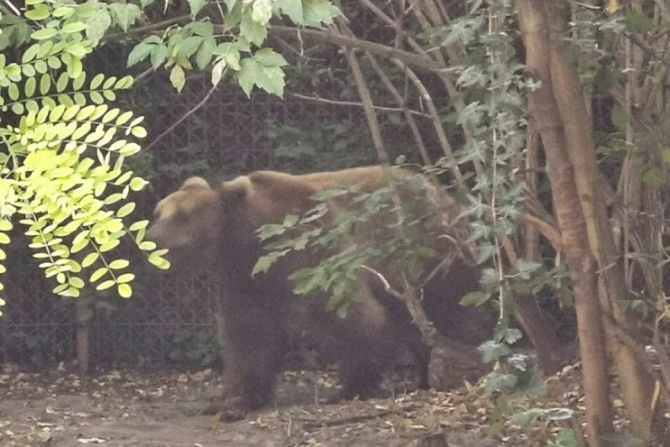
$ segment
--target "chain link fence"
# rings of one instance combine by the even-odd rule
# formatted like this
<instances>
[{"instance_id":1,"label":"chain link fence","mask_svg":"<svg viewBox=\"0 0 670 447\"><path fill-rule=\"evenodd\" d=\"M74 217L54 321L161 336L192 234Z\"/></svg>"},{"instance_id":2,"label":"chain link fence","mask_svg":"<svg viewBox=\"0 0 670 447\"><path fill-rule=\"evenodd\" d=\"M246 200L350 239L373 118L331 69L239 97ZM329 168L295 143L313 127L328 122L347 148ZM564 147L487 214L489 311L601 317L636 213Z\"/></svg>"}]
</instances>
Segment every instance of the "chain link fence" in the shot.
<instances>
[{"instance_id":1,"label":"chain link fence","mask_svg":"<svg viewBox=\"0 0 670 447\"><path fill-rule=\"evenodd\" d=\"M250 100L238 88L227 82L213 93L206 103L173 128L174 124L197 106L212 88L208 75L190 78L182 95L174 92L164 72L144 76L133 91L133 95L122 99L127 107L145 116L150 136L147 142L167 131L159 141L135 160L129 160L131 167L151 181L151 186L137 198L138 206L135 216L150 218L155 202L179 186L187 176L200 175L214 183L256 169L293 167L295 171L308 168L296 160L281 159L281 145L305 149L304 157L323 158L322 168L341 168L343 163L374 161L374 153L369 142L362 109L354 104L335 104L322 101L306 101L289 94L284 100L262 94L254 94ZM218 352L211 303L216 294L215 285L202 278L160 274L135 257L138 278L133 299L125 300L112 296L92 297L97 312L90 330L90 353L93 364L163 365L168 362L209 364L216 361ZM0 320L0 363L9 362L38 366L75 357L77 320L73 300L57 298L51 292L52 284L47 282L28 251L20 234L13 238L6 282L8 303ZM108 47L90 62L89 73L123 74L127 49ZM324 81L301 89L324 98L343 99L346 81L340 83ZM343 56L334 48L325 51L328 59L320 62L332 72L348 73ZM601 100L594 109L596 127L604 130L610 126L611 103ZM354 22L352 29L380 35L368 37L373 40L393 42L394 35L387 30L361 27ZM348 139L347 145L359 144L360 154L348 153L346 159L333 152L339 141ZM290 128L301 125L315 130L311 144L290 133ZM383 130L391 135L390 140L402 140L396 123L382 121ZM354 87L350 84L348 98L356 99ZM421 107L417 98L412 106ZM351 128L359 132L352 135Z\"/></svg>"}]
</instances>

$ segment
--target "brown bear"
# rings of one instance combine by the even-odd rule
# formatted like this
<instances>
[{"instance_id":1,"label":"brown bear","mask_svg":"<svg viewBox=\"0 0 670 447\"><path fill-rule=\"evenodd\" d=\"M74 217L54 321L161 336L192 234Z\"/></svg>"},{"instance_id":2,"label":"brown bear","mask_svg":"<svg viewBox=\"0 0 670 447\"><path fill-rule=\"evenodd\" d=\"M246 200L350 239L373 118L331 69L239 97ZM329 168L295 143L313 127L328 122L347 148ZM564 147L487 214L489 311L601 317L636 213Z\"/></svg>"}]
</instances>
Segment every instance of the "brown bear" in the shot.
<instances>
[{"instance_id":1,"label":"brown bear","mask_svg":"<svg viewBox=\"0 0 670 447\"><path fill-rule=\"evenodd\" d=\"M179 189L159 202L155 210L155 219L146 236L169 251L168 256L175 269L210 273L220 282L221 288L217 318L225 359L224 375L225 397L220 409L225 420L243 418L247 411L265 405L272 397L275 378L281 366L288 335L293 331L302 331L328 351L338 362L344 397L369 395L379 383L382 374L402 347L411 345L425 370L429 354L402 303L385 296L378 280L362 272L356 286L365 298L351 305L345 319L326 311L323 297L296 299L288 276L298 268L314 264L318 257L308 253L296 252L284 258L264 274L252 276L252 270L262 251L256 229L262 225L282 222L286 214L301 214L315 206L312 195L343 183L360 185L367 190L375 190L384 184L386 170L378 166L302 175L294 175L270 171L257 171L212 188L203 178L195 177L186 180ZM462 295L477 287L478 270L463 263L453 263L453 273L438 274L426 290L426 308L445 317L435 324L442 332L462 338L464 342L475 342L458 302Z\"/></svg>"}]
</instances>

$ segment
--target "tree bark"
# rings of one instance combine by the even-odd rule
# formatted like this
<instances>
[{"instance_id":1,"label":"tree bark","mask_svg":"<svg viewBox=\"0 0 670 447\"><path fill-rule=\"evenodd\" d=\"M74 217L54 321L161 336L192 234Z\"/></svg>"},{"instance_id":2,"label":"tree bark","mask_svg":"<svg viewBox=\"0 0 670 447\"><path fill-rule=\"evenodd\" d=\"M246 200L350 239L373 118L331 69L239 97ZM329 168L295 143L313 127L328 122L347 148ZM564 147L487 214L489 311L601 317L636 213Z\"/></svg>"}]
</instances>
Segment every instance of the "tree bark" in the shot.
<instances>
[{"instance_id":1,"label":"tree bark","mask_svg":"<svg viewBox=\"0 0 670 447\"><path fill-rule=\"evenodd\" d=\"M583 386L585 395L587 432L591 447L603 445L602 435L612 432L612 415L610 407L604 330L599 299L596 261L589 250L586 221L578 195L573 168L567 150L568 143L552 85L549 23L546 19L543 2L536 0L517 0L517 10L527 56L527 66L532 75L542 82L542 86L530 95L529 104L530 116L541 136L547 160L547 170L562 238L562 243L574 288L580 351L582 362Z\"/></svg>"},{"instance_id":2,"label":"tree bark","mask_svg":"<svg viewBox=\"0 0 670 447\"><path fill-rule=\"evenodd\" d=\"M607 313L605 317L612 317L617 325L627 331L633 331L623 308L624 303L628 300L623 265L617 250L605 203L596 184L599 170L596 159L592 135L592 124L587 113L576 66L567 62L562 45L557 41L550 49L552 87L565 130L567 152L574 170L574 176L581 207L585 216L589 246L598 263L600 278L604 287L603 308ZM621 382L622 393L634 433L646 441L650 439L652 415L649 404L653 390L653 381L630 346L621 342L615 336L609 336L610 347ZM558 36L567 30L567 15L564 2L545 2L546 14L552 18L549 24L553 36Z\"/></svg>"}]
</instances>

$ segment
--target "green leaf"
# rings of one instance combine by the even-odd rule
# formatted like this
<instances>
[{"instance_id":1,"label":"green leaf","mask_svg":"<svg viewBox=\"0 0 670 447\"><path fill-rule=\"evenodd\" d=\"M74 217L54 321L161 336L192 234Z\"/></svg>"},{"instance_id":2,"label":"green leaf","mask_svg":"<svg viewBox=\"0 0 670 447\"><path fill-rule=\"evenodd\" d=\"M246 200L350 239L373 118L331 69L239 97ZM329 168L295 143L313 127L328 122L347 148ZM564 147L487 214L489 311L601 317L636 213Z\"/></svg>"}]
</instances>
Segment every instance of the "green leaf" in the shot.
<instances>
[{"instance_id":1,"label":"green leaf","mask_svg":"<svg viewBox=\"0 0 670 447\"><path fill-rule=\"evenodd\" d=\"M471 292L467 294L461 299L460 304L466 307L478 307L485 303L491 298L491 294L486 292L480 291L474 291L476 292Z\"/></svg>"},{"instance_id":2,"label":"green leaf","mask_svg":"<svg viewBox=\"0 0 670 447\"><path fill-rule=\"evenodd\" d=\"M207 0L188 0L188 2L190 9L192 18L194 19L207 2Z\"/></svg>"},{"instance_id":3,"label":"green leaf","mask_svg":"<svg viewBox=\"0 0 670 447\"><path fill-rule=\"evenodd\" d=\"M176 46L178 55L188 59L195 53L203 42L204 38L200 36L192 36L184 39L178 42Z\"/></svg>"},{"instance_id":4,"label":"green leaf","mask_svg":"<svg viewBox=\"0 0 670 447\"><path fill-rule=\"evenodd\" d=\"M113 280L107 280L101 283L96 286L96 290L100 291L108 289L115 285L115 281Z\"/></svg>"},{"instance_id":5,"label":"green leaf","mask_svg":"<svg viewBox=\"0 0 670 447\"><path fill-rule=\"evenodd\" d=\"M81 60L77 58L72 58L67 64L66 62L67 68L67 73L71 78L76 79L83 72L83 68Z\"/></svg>"},{"instance_id":6,"label":"green leaf","mask_svg":"<svg viewBox=\"0 0 670 447\"><path fill-rule=\"evenodd\" d=\"M125 33L130 28L140 16L142 11L137 5L128 3L110 3L108 6L115 23L119 25Z\"/></svg>"},{"instance_id":7,"label":"green leaf","mask_svg":"<svg viewBox=\"0 0 670 447\"><path fill-rule=\"evenodd\" d=\"M268 255L266 256L261 256L256 263L252 271L252 277L254 277L260 273L266 273L269 269L275 262L278 258L275 256Z\"/></svg>"},{"instance_id":8,"label":"green leaf","mask_svg":"<svg viewBox=\"0 0 670 447\"><path fill-rule=\"evenodd\" d=\"M96 91L92 91L91 93L90 91L90 97L91 101L95 104L103 104L105 101L103 95Z\"/></svg>"},{"instance_id":9,"label":"green leaf","mask_svg":"<svg viewBox=\"0 0 670 447\"><path fill-rule=\"evenodd\" d=\"M82 22L73 22L66 24L61 28L61 32L65 34L76 33L77 33L86 29L88 27Z\"/></svg>"},{"instance_id":10,"label":"green leaf","mask_svg":"<svg viewBox=\"0 0 670 447\"><path fill-rule=\"evenodd\" d=\"M205 69L212 59L213 53L216 47L216 40L213 38L209 38L204 40L198 50L195 58L197 65L201 70Z\"/></svg>"},{"instance_id":11,"label":"green leaf","mask_svg":"<svg viewBox=\"0 0 670 447\"><path fill-rule=\"evenodd\" d=\"M100 73L99 73L95 76L94 76L90 83L90 89L93 90L97 89L102 83L103 82L105 78L104 74Z\"/></svg>"},{"instance_id":12,"label":"green leaf","mask_svg":"<svg viewBox=\"0 0 670 447\"><path fill-rule=\"evenodd\" d=\"M130 263L129 262L129 261L124 259L120 259L114 261L109 264L109 268L116 270L122 269L128 267Z\"/></svg>"},{"instance_id":13,"label":"green leaf","mask_svg":"<svg viewBox=\"0 0 670 447\"><path fill-rule=\"evenodd\" d=\"M35 67L31 64L24 64L22 67L22 71L25 76L27 77L31 77L35 75L36 71L34 68Z\"/></svg>"},{"instance_id":14,"label":"green leaf","mask_svg":"<svg viewBox=\"0 0 670 447\"><path fill-rule=\"evenodd\" d=\"M28 100L25 104L26 110L29 112L35 112L35 113L39 110L39 106L36 101L32 100ZM51 138L46 138L49 139Z\"/></svg>"},{"instance_id":15,"label":"green leaf","mask_svg":"<svg viewBox=\"0 0 670 447\"><path fill-rule=\"evenodd\" d=\"M280 67L285 66L288 64L284 57L274 51L270 48L264 48L259 50L255 53L253 57L256 62L265 67Z\"/></svg>"},{"instance_id":16,"label":"green leaf","mask_svg":"<svg viewBox=\"0 0 670 447\"><path fill-rule=\"evenodd\" d=\"M134 274L130 273L125 273L117 277L117 283L121 284L122 283L126 283L131 281L134 280L135 276Z\"/></svg>"},{"instance_id":17,"label":"green leaf","mask_svg":"<svg viewBox=\"0 0 670 447\"><path fill-rule=\"evenodd\" d=\"M60 6L55 9L52 14L53 17L62 18L67 18L71 17L74 13L75 12L74 8L66 6Z\"/></svg>"},{"instance_id":18,"label":"green leaf","mask_svg":"<svg viewBox=\"0 0 670 447\"><path fill-rule=\"evenodd\" d=\"M262 25L266 25L272 17L272 0L255 0L252 5L252 14L251 16L254 21Z\"/></svg>"},{"instance_id":19,"label":"green leaf","mask_svg":"<svg viewBox=\"0 0 670 447\"><path fill-rule=\"evenodd\" d=\"M211 81L214 86L219 84L225 72L225 69L227 65L226 60L222 59L215 63L212 69Z\"/></svg>"},{"instance_id":20,"label":"green leaf","mask_svg":"<svg viewBox=\"0 0 670 447\"><path fill-rule=\"evenodd\" d=\"M245 14L242 18L240 25L240 36L252 43L259 46L264 42L267 36L267 27L254 20L249 14Z\"/></svg>"},{"instance_id":21,"label":"green leaf","mask_svg":"<svg viewBox=\"0 0 670 447\"><path fill-rule=\"evenodd\" d=\"M185 73L183 69L180 65L175 65L172 69L169 77L172 85L176 88L178 92L181 92L185 84Z\"/></svg>"},{"instance_id":22,"label":"green leaf","mask_svg":"<svg viewBox=\"0 0 670 447\"><path fill-rule=\"evenodd\" d=\"M38 52L40 48L40 44L36 43L31 46L23 53L22 58L22 63L26 63L31 61L36 57Z\"/></svg>"},{"instance_id":23,"label":"green leaf","mask_svg":"<svg viewBox=\"0 0 670 447\"><path fill-rule=\"evenodd\" d=\"M99 254L96 252L91 252L86 256L82 262L82 267L86 268L89 267L95 263L99 258Z\"/></svg>"},{"instance_id":24,"label":"green leaf","mask_svg":"<svg viewBox=\"0 0 670 447\"><path fill-rule=\"evenodd\" d=\"M92 283L96 282L105 275L108 271L107 267L100 267L91 275L89 281ZM97 254L97 253L98 252L94 253Z\"/></svg>"},{"instance_id":25,"label":"green leaf","mask_svg":"<svg viewBox=\"0 0 670 447\"><path fill-rule=\"evenodd\" d=\"M196 35L207 38L213 37L214 31L214 27L211 22L198 21L190 23L183 29L189 31Z\"/></svg>"},{"instance_id":26,"label":"green leaf","mask_svg":"<svg viewBox=\"0 0 670 447\"><path fill-rule=\"evenodd\" d=\"M333 19L341 14L338 8L333 5L330 1L322 0L303 0L303 12L304 20L302 24L306 26L311 26L320 27L323 25L329 25L333 23Z\"/></svg>"},{"instance_id":27,"label":"green leaf","mask_svg":"<svg viewBox=\"0 0 670 447\"><path fill-rule=\"evenodd\" d=\"M68 284L73 287L78 289L82 289L85 285L84 281L81 278L73 276L69 276L71 277L68 280Z\"/></svg>"},{"instance_id":28,"label":"green leaf","mask_svg":"<svg viewBox=\"0 0 670 447\"><path fill-rule=\"evenodd\" d=\"M238 75L240 85L245 93L249 96L254 86L258 86L267 92L279 96L283 95L283 89L285 84L284 79L284 73L281 68L272 68L266 67L260 64L254 59L243 59L241 62L241 69Z\"/></svg>"},{"instance_id":29,"label":"green leaf","mask_svg":"<svg viewBox=\"0 0 670 447\"><path fill-rule=\"evenodd\" d=\"M159 250L155 252L154 252L149 256L148 261L155 266L160 269L164 270L169 268L170 264L167 260L162 257L161 254L164 250Z\"/></svg>"},{"instance_id":30,"label":"green leaf","mask_svg":"<svg viewBox=\"0 0 670 447\"><path fill-rule=\"evenodd\" d=\"M62 65L61 59L57 58L59 57L52 56L47 59L47 63L49 67L55 70L61 69Z\"/></svg>"},{"instance_id":31,"label":"green leaf","mask_svg":"<svg viewBox=\"0 0 670 447\"><path fill-rule=\"evenodd\" d=\"M84 85L85 80L86 82L86 72L82 71L80 75L76 77L74 81L72 81L72 88L76 90L80 90Z\"/></svg>"},{"instance_id":32,"label":"green leaf","mask_svg":"<svg viewBox=\"0 0 670 447\"><path fill-rule=\"evenodd\" d=\"M302 24L304 21L303 8L303 4L302 0L280 0L279 4L282 12L288 16L295 24Z\"/></svg>"},{"instance_id":33,"label":"green leaf","mask_svg":"<svg viewBox=\"0 0 670 447\"><path fill-rule=\"evenodd\" d=\"M137 138L144 138L147 136L147 132L145 128L140 126L132 127L131 134Z\"/></svg>"},{"instance_id":34,"label":"green leaf","mask_svg":"<svg viewBox=\"0 0 670 447\"><path fill-rule=\"evenodd\" d=\"M160 65L164 63L169 53L169 49L165 45L161 44L153 46L150 59L153 70L157 69Z\"/></svg>"},{"instance_id":35,"label":"green leaf","mask_svg":"<svg viewBox=\"0 0 670 447\"><path fill-rule=\"evenodd\" d=\"M145 241L139 244L139 248L144 251L150 251L155 249L156 248L156 244L154 242L150 241Z\"/></svg>"},{"instance_id":36,"label":"green leaf","mask_svg":"<svg viewBox=\"0 0 670 447\"><path fill-rule=\"evenodd\" d=\"M136 177L131 180L129 185L131 190L135 192L141 191L148 183L148 182L141 178L137 177Z\"/></svg>"},{"instance_id":37,"label":"green leaf","mask_svg":"<svg viewBox=\"0 0 670 447\"><path fill-rule=\"evenodd\" d=\"M46 19L50 14L50 9L47 5L43 4L38 4L32 9L25 12L24 15L27 18L34 21L40 21Z\"/></svg>"},{"instance_id":38,"label":"green leaf","mask_svg":"<svg viewBox=\"0 0 670 447\"><path fill-rule=\"evenodd\" d=\"M118 239L112 239L100 245L99 250L102 253L110 251L115 248L121 243Z\"/></svg>"},{"instance_id":39,"label":"green leaf","mask_svg":"<svg viewBox=\"0 0 670 447\"><path fill-rule=\"evenodd\" d=\"M135 46L128 56L127 66L130 67L147 58L151 53L154 49L155 45L141 43Z\"/></svg>"},{"instance_id":40,"label":"green leaf","mask_svg":"<svg viewBox=\"0 0 670 447\"><path fill-rule=\"evenodd\" d=\"M82 44L80 43L74 43L69 45L65 48L65 52L69 53L70 54L79 59L81 59L85 57L88 52L87 48Z\"/></svg>"},{"instance_id":41,"label":"green leaf","mask_svg":"<svg viewBox=\"0 0 670 447\"><path fill-rule=\"evenodd\" d=\"M103 7L97 9L95 13L89 18L86 24L86 34L87 38L93 41L100 41L111 25L112 21L111 17L107 9Z\"/></svg>"},{"instance_id":42,"label":"green leaf","mask_svg":"<svg viewBox=\"0 0 670 447\"><path fill-rule=\"evenodd\" d=\"M41 95L46 95L49 91L51 87L51 76L48 74L43 74L40 80L40 91Z\"/></svg>"},{"instance_id":43,"label":"green leaf","mask_svg":"<svg viewBox=\"0 0 670 447\"><path fill-rule=\"evenodd\" d=\"M19 90L17 85L13 83L11 83L8 88L7 93L9 97L12 101L17 101L20 95Z\"/></svg>"},{"instance_id":44,"label":"green leaf","mask_svg":"<svg viewBox=\"0 0 670 447\"><path fill-rule=\"evenodd\" d=\"M116 119L116 125L119 126L124 124L129 121L133 114L131 111L127 111L123 113Z\"/></svg>"},{"instance_id":45,"label":"green leaf","mask_svg":"<svg viewBox=\"0 0 670 447\"><path fill-rule=\"evenodd\" d=\"M117 217L122 218L127 216L133 212L136 206L134 202L129 202L122 206L116 213Z\"/></svg>"},{"instance_id":46,"label":"green leaf","mask_svg":"<svg viewBox=\"0 0 670 447\"><path fill-rule=\"evenodd\" d=\"M139 221L132 224L129 228L130 231L137 231L141 229L145 228L148 226L149 222L148 220L141 220L143 221Z\"/></svg>"},{"instance_id":47,"label":"green leaf","mask_svg":"<svg viewBox=\"0 0 670 447\"><path fill-rule=\"evenodd\" d=\"M130 298L132 295L132 289L130 285L126 283L122 283L124 284L118 284L117 289L119 295L123 298Z\"/></svg>"},{"instance_id":48,"label":"green leaf","mask_svg":"<svg viewBox=\"0 0 670 447\"><path fill-rule=\"evenodd\" d=\"M66 88L68 84L69 80L68 75L65 73L61 73L58 79L56 85L56 89L58 93L63 92Z\"/></svg>"},{"instance_id":49,"label":"green leaf","mask_svg":"<svg viewBox=\"0 0 670 447\"><path fill-rule=\"evenodd\" d=\"M36 72L42 74L47 73L48 69L48 67L45 61L43 60L38 60L34 62L34 68Z\"/></svg>"}]
</instances>

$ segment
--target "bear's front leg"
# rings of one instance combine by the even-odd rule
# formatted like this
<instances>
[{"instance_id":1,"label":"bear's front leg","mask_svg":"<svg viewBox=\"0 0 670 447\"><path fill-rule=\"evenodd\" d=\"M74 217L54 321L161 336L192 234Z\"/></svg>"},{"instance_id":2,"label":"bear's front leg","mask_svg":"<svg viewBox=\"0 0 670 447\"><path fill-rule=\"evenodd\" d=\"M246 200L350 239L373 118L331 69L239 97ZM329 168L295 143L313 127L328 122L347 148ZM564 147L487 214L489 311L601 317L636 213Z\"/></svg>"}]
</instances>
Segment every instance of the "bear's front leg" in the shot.
<instances>
[{"instance_id":1,"label":"bear's front leg","mask_svg":"<svg viewBox=\"0 0 670 447\"><path fill-rule=\"evenodd\" d=\"M222 420L232 421L244 418L249 411L257 409L269 403L273 396L275 380L280 368L285 346L283 333L275 315L273 315L264 308L246 305L239 305L217 317L222 346L224 363L224 394L218 405L216 412Z\"/></svg>"}]
</instances>

